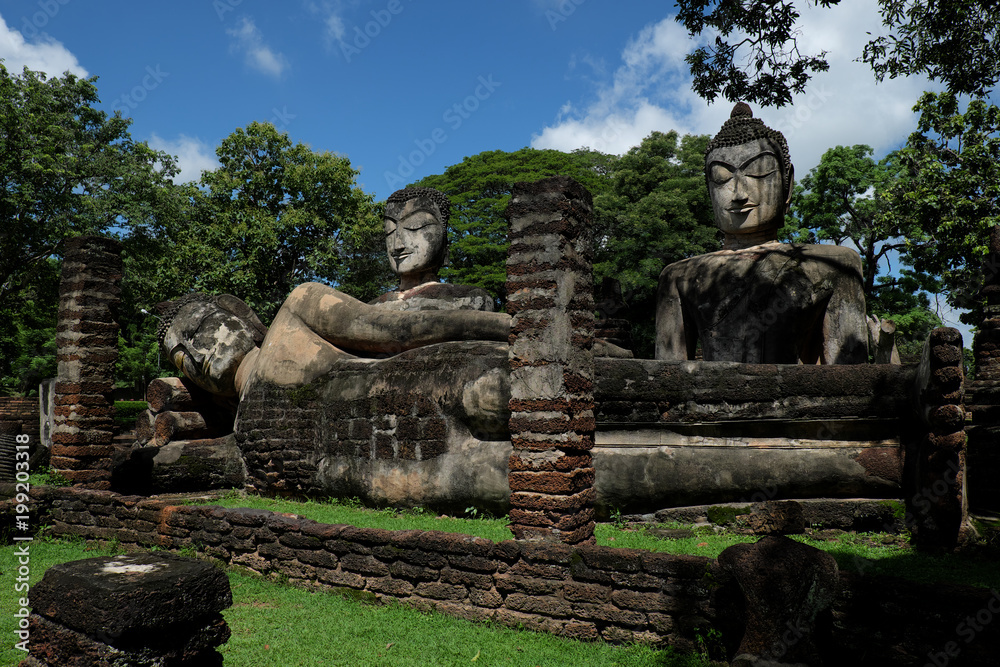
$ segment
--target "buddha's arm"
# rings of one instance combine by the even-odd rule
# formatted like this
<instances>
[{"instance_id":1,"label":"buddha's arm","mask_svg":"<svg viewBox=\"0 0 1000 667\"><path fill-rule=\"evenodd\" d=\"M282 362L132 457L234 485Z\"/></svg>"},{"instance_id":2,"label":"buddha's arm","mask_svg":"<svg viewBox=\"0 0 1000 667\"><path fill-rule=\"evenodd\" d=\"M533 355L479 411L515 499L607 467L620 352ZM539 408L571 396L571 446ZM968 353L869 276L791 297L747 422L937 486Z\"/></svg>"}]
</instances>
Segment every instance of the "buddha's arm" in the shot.
<instances>
[{"instance_id":1,"label":"buddha's arm","mask_svg":"<svg viewBox=\"0 0 1000 667\"><path fill-rule=\"evenodd\" d=\"M308 283L295 289L284 304L304 325L340 349L391 354L439 342L466 340L483 340L508 341L510 318L508 314L466 310L444 311L391 311L371 306L327 286L316 283Z\"/></svg>"},{"instance_id":2,"label":"buddha's arm","mask_svg":"<svg viewBox=\"0 0 1000 667\"><path fill-rule=\"evenodd\" d=\"M855 276L853 272L841 274L836 281L833 293L826 307L823 322L823 344L821 364L850 364L867 363L868 358L866 308L859 271Z\"/></svg>"},{"instance_id":3,"label":"buddha's arm","mask_svg":"<svg viewBox=\"0 0 1000 667\"><path fill-rule=\"evenodd\" d=\"M697 341L697 332L685 321L683 303L678 288L677 266L672 265L665 268L660 275L657 295L655 359L674 361L694 359Z\"/></svg>"}]
</instances>

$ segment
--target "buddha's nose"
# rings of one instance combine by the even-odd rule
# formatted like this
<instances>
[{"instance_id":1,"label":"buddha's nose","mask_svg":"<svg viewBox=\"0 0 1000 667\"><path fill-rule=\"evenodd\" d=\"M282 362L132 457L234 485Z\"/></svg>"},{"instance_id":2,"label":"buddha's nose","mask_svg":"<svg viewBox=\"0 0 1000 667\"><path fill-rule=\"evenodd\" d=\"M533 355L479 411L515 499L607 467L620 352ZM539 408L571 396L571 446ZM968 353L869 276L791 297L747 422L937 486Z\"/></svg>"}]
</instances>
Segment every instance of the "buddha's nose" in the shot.
<instances>
[{"instance_id":1,"label":"buddha's nose","mask_svg":"<svg viewBox=\"0 0 1000 667\"><path fill-rule=\"evenodd\" d=\"M399 251L405 248L404 247L401 236L398 232L393 232L390 237L390 247L393 252Z\"/></svg>"},{"instance_id":2,"label":"buddha's nose","mask_svg":"<svg viewBox=\"0 0 1000 667\"><path fill-rule=\"evenodd\" d=\"M732 197L733 201L742 203L748 201L748 194L745 182L745 178L740 173L733 176L733 193Z\"/></svg>"}]
</instances>

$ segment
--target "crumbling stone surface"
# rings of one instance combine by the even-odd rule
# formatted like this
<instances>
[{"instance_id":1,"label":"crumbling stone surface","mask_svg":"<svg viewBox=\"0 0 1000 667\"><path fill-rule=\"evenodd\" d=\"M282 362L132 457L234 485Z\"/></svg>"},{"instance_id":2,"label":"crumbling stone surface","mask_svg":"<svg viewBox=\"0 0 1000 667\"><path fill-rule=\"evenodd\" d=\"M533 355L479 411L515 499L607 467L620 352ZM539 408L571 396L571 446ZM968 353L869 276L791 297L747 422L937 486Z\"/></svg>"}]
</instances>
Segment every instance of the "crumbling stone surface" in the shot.
<instances>
[{"instance_id":1,"label":"crumbling stone surface","mask_svg":"<svg viewBox=\"0 0 1000 667\"><path fill-rule=\"evenodd\" d=\"M962 355L962 336L955 328L940 327L931 332L925 344L918 376L918 396L920 415L927 429L918 446L911 493L906 494L916 545L921 548L931 550L954 550L974 539L975 532L969 521L968 510L964 392L965 388Z\"/></svg>"},{"instance_id":2,"label":"crumbling stone surface","mask_svg":"<svg viewBox=\"0 0 1000 667\"><path fill-rule=\"evenodd\" d=\"M753 504L750 514L744 517L746 524L754 534L763 535L777 535L800 534L805 533L806 523L802 505L793 501L767 501Z\"/></svg>"},{"instance_id":3,"label":"crumbling stone surface","mask_svg":"<svg viewBox=\"0 0 1000 667\"><path fill-rule=\"evenodd\" d=\"M594 440L594 311L590 233L592 197L581 185L569 178L554 178L516 185L508 213L511 225L507 288L509 312L513 315L509 342L510 390L510 434L513 451L509 463L511 528L516 538L574 544L593 540L594 467L590 453Z\"/></svg>"},{"instance_id":4,"label":"crumbling stone surface","mask_svg":"<svg viewBox=\"0 0 1000 667\"><path fill-rule=\"evenodd\" d=\"M966 394L965 407L971 414L973 426L968 431L967 459L968 467L968 484L971 489L970 500L978 510L1000 511L1000 486L994 482L1000 475L1000 394L1000 226L994 226L990 231L989 252L983 264L984 285L979 294L986 297L985 320L979 324L974 340L975 376Z\"/></svg>"},{"instance_id":5,"label":"crumbling stone surface","mask_svg":"<svg viewBox=\"0 0 1000 667\"><path fill-rule=\"evenodd\" d=\"M818 646L830 644L827 637L817 637L819 615L828 612L835 598L838 582L838 567L833 557L813 547L796 542L786 537L772 535L763 538L755 544L739 544L728 548L721 553L718 560L723 572L733 577L745 599L746 621L745 630L732 662L735 667L752 667L805 665L816 666L826 664ZM831 627L821 627L822 633L828 633Z\"/></svg>"},{"instance_id":6,"label":"crumbling stone surface","mask_svg":"<svg viewBox=\"0 0 1000 667\"><path fill-rule=\"evenodd\" d=\"M156 378L147 387L148 409L137 416L134 443L130 448L115 452L110 468L112 488L121 492L141 494L165 493L240 487L246 481L246 471L242 456L236 444L233 413L188 378Z\"/></svg>"},{"instance_id":7,"label":"crumbling stone surface","mask_svg":"<svg viewBox=\"0 0 1000 667\"><path fill-rule=\"evenodd\" d=\"M57 330L57 380L55 386L55 424L52 437L51 467L79 486L98 489L110 489L110 463L114 433L114 413L113 390L119 326L115 314L121 295L122 264L120 243L110 238L86 236L66 241L60 286L59 319Z\"/></svg>"},{"instance_id":8,"label":"crumbling stone surface","mask_svg":"<svg viewBox=\"0 0 1000 667\"><path fill-rule=\"evenodd\" d=\"M370 504L431 507L452 513L473 506L503 515L508 509L507 459L509 455L507 344L484 341L455 341L412 349L394 356L389 364L349 358L339 360L328 374L301 388L287 388L264 382L253 383L240 404L236 437L248 468L247 486L257 492L356 496Z\"/></svg>"},{"instance_id":9,"label":"crumbling stone surface","mask_svg":"<svg viewBox=\"0 0 1000 667\"><path fill-rule=\"evenodd\" d=\"M689 361L667 362L649 360L597 358L595 362L598 381L595 390L599 423L623 423L718 422L761 419L836 419L846 417L884 419L913 418L913 391L918 370L914 366L868 365L817 366L716 362L709 364Z\"/></svg>"},{"instance_id":10,"label":"crumbling stone surface","mask_svg":"<svg viewBox=\"0 0 1000 667\"><path fill-rule=\"evenodd\" d=\"M242 455L237 446L235 433L218 438L183 440L173 440L162 446L148 445L134 447L126 451L117 453L112 464L113 472L112 483L115 490L131 493L152 494L183 492L242 487L246 479L246 470Z\"/></svg>"},{"instance_id":11,"label":"crumbling stone surface","mask_svg":"<svg viewBox=\"0 0 1000 667\"><path fill-rule=\"evenodd\" d=\"M221 665L221 656L214 650L229 638L229 630L220 612L233 604L227 576L222 570L205 561L163 553L136 553L126 555L80 560L53 566L29 592L34 611L30 617L31 655L36 664L68 666L101 665L124 667L155 665Z\"/></svg>"}]
</instances>

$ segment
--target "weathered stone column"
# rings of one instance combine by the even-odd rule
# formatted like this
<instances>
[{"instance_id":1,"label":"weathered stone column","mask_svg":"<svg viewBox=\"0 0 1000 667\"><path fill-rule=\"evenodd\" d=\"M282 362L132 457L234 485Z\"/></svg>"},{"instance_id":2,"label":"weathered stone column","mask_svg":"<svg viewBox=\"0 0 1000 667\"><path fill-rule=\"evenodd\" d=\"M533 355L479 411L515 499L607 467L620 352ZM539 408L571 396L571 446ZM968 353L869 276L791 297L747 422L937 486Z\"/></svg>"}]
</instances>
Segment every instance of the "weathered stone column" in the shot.
<instances>
[{"instance_id":1,"label":"weathered stone column","mask_svg":"<svg viewBox=\"0 0 1000 667\"><path fill-rule=\"evenodd\" d=\"M991 426L1000 425L1000 226L996 226L991 229L990 240L990 250L983 267L985 281L979 295L985 297L986 303L983 322L979 326L973 345L976 364L975 378L970 389L970 406L974 425Z\"/></svg>"},{"instance_id":2,"label":"weathered stone column","mask_svg":"<svg viewBox=\"0 0 1000 667\"><path fill-rule=\"evenodd\" d=\"M594 307L591 256L592 196L583 186L570 178L560 177L516 185L508 210L511 243L507 263L507 309L513 316L510 339L509 362L511 371L510 428L513 450L509 463L511 529L517 539L575 544L593 540L594 471L591 453L594 438L593 361Z\"/></svg>"},{"instance_id":3,"label":"weathered stone column","mask_svg":"<svg viewBox=\"0 0 1000 667\"><path fill-rule=\"evenodd\" d=\"M52 436L51 467L79 486L96 489L109 489L114 417L113 388L119 326L114 315L120 300L122 269L120 242L108 238L88 236L67 241L63 262L57 332L58 369L55 390L55 423Z\"/></svg>"},{"instance_id":4,"label":"weathered stone column","mask_svg":"<svg viewBox=\"0 0 1000 667\"><path fill-rule=\"evenodd\" d=\"M983 321L979 325L973 344L975 359L975 376L966 396L966 409L972 413L972 426L968 431L968 453L970 501L976 508L1000 511L1000 485L996 484L997 475L1000 475L1000 226L993 226L990 236L990 251L983 265L984 284L979 294L985 297L986 305Z\"/></svg>"},{"instance_id":5,"label":"weathered stone column","mask_svg":"<svg viewBox=\"0 0 1000 667\"><path fill-rule=\"evenodd\" d=\"M916 544L925 549L953 549L963 544L972 534L968 519L968 501L966 491L966 446L964 396L964 374L962 360L962 336L955 328L940 327L931 332L925 345L918 377L920 412L927 429L920 441L917 456L915 486L906 495L911 515L915 520L914 529Z\"/></svg>"}]
</instances>

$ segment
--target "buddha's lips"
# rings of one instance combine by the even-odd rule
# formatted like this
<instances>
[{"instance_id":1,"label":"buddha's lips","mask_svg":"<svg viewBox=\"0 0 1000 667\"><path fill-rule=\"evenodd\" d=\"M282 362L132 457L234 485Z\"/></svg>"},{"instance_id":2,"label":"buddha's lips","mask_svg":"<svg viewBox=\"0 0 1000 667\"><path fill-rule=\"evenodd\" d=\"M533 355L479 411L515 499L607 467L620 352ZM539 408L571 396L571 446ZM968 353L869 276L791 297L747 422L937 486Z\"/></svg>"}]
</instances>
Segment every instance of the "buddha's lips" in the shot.
<instances>
[{"instance_id":1,"label":"buddha's lips","mask_svg":"<svg viewBox=\"0 0 1000 667\"><path fill-rule=\"evenodd\" d=\"M726 211L730 213L735 213L742 214L751 212L758 205L749 203L741 207L735 207L727 208Z\"/></svg>"}]
</instances>

